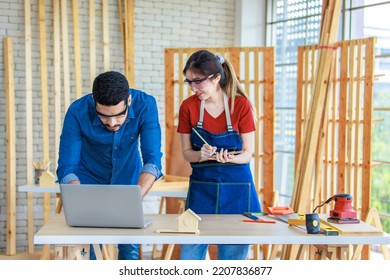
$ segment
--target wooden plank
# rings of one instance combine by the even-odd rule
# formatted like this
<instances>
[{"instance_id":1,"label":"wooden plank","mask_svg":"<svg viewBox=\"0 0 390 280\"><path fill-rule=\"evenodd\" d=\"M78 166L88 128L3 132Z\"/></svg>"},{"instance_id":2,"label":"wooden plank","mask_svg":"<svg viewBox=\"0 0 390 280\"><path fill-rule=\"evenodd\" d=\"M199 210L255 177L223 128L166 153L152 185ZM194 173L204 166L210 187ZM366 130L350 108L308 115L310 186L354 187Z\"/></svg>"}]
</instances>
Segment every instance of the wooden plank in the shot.
<instances>
[{"instance_id":1,"label":"wooden plank","mask_svg":"<svg viewBox=\"0 0 390 280\"><path fill-rule=\"evenodd\" d=\"M244 86L245 92L249 94L250 90L250 54L248 49L245 49L244 52L244 82L245 88Z\"/></svg>"},{"instance_id":2,"label":"wooden plank","mask_svg":"<svg viewBox=\"0 0 390 280\"><path fill-rule=\"evenodd\" d=\"M93 84L93 82L96 76L96 53L95 22L95 17L96 19L95 10L95 0L89 0L89 55L90 61L89 65L90 75L90 84Z\"/></svg>"},{"instance_id":3,"label":"wooden plank","mask_svg":"<svg viewBox=\"0 0 390 280\"><path fill-rule=\"evenodd\" d=\"M298 163L295 173L293 196L291 201L291 205L295 212L304 213L310 212L310 197L312 189L312 184L315 156L317 148L318 140L320 136L320 126L324 110L325 93L331 67L334 48L332 48L336 40L341 8L341 0L329 1L329 2L323 14L323 26L321 26L320 47L318 61L312 94L309 111L306 118L307 122L303 136L304 136L299 156ZM297 246L286 246L282 258L287 259L295 259L298 250Z\"/></svg>"},{"instance_id":4,"label":"wooden plank","mask_svg":"<svg viewBox=\"0 0 390 280\"><path fill-rule=\"evenodd\" d=\"M39 25L40 47L40 56L41 78L41 100L42 122L42 136L43 162L47 162L50 161L49 149L50 145L49 140L49 120L48 97L48 86L47 63L46 40L45 13L45 0L39 0ZM46 193L44 195L44 221L47 222L50 216L50 194Z\"/></svg>"},{"instance_id":5,"label":"wooden plank","mask_svg":"<svg viewBox=\"0 0 390 280\"><path fill-rule=\"evenodd\" d=\"M64 106L64 112L67 112L66 111L69 106L71 101L70 94L70 77L69 54L69 41L68 30L67 7L67 2L66 0L62 0L61 3L61 17L62 25L61 23L62 39L62 47L63 69L63 84Z\"/></svg>"},{"instance_id":6,"label":"wooden plank","mask_svg":"<svg viewBox=\"0 0 390 280\"><path fill-rule=\"evenodd\" d=\"M335 66L336 62L335 58L336 54L334 51L332 59L333 62L331 67L326 89L325 93L326 95L324 101L324 111L322 117L320 130L320 134L318 138L318 141L316 153L316 163L314 183L314 198L311 204L312 210L315 206L320 204L319 196L321 196L323 184L324 182L323 177L324 171L323 160L323 156L327 137L328 127L328 122L329 100L331 93L332 86L331 79L335 70Z\"/></svg>"},{"instance_id":7,"label":"wooden plank","mask_svg":"<svg viewBox=\"0 0 390 280\"><path fill-rule=\"evenodd\" d=\"M33 184L34 182L33 151L33 147L32 104L32 53L31 18L31 4L30 0L26 0L24 3L25 29L25 75L26 87L25 91L26 121L26 176L27 184ZM33 193L29 192L27 195L27 233L28 253L30 254L34 253L34 226L33 203Z\"/></svg>"},{"instance_id":8,"label":"wooden plank","mask_svg":"<svg viewBox=\"0 0 390 280\"><path fill-rule=\"evenodd\" d=\"M366 42L365 70L364 85L364 118L363 139L363 143L362 172L362 184L364 187L362 190L362 200L361 219L366 220L370 207L371 199L371 167L372 163L371 152L372 119L373 105L374 62L375 55L374 50L374 38Z\"/></svg>"},{"instance_id":9,"label":"wooden plank","mask_svg":"<svg viewBox=\"0 0 390 280\"><path fill-rule=\"evenodd\" d=\"M330 226L336 229L343 235L381 235L383 234L383 230L381 230L366 223L348 224L340 224L332 223L327 221L327 217L329 217L330 216L326 214L322 214L321 213L320 218L321 223L326 224L324 225Z\"/></svg>"},{"instance_id":10,"label":"wooden plank","mask_svg":"<svg viewBox=\"0 0 390 280\"><path fill-rule=\"evenodd\" d=\"M354 168L354 180L353 193L356 198L361 196L361 176L359 176L360 172L360 163L361 153L360 149L361 143L361 135L360 131L361 123L360 125L361 117L361 113L364 107L361 101L361 97L362 95L361 91L362 77L361 79L362 73L362 67L363 57L362 51L363 41L359 40L359 44L357 46L357 58L356 85L355 104L356 102L355 112L356 116L355 117L355 139L354 162L355 163ZM360 209L359 203L360 199L355 199L353 202L354 209Z\"/></svg>"},{"instance_id":11,"label":"wooden plank","mask_svg":"<svg viewBox=\"0 0 390 280\"><path fill-rule=\"evenodd\" d=\"M274 67L275 62L274 57L274 49L270 47L267 51L263 51L264 56L263 67L264 76L263 103L263 129L262 133L263 143L263 176L262 174L263 182L263 203L264 207L273 206L274 186L274 113L275 115L274 106L274 82L275 78Z\"/></svg>"},{"instance_id":12,"label":"wooden plank","mask_svg":"<svg viewBox=\"0 0 390 280\"><path fill-rule=\"evenodd\" d=\"M82 95L82 77L81 64L80 43L79 27L78 6L78 0L72 0L72 4L73 26L73 38L74 50L74 74L75 78L76 94L76 99L80 98Z\"/></svg>"},{"instance_id":13,"label":"wooden plank","mask_svg":"<svg viewBox=\"0 0 390 280\"><path fill-rule=\"evenodd\" d=\"M4 63L4 73L6 104L6 180L6 199L7 203L6 226L7 231L6 236L6 255L16 255L16 133L15 129L16 125L15 114L15 89L14 70L15 68L14 64L12 40L9 36L3 39Z\"/></svg>"},{"instance_id":14,"label":"wooden plank","mask_svg":"<svg viewBox=\"0 0 390 280\"><path fill-rule=\"evenodd\" d=\"M262 143L262 139L260 131L262 119L262 110L260 110L262 103L262 94L260 86L260 77L261 73L260 72L262 64L260 64L259 52L257 50L254 54L254 64L253 68L254 72L254 106L256 115L255 118L256 129L255 133L254 150L254 170L261 170L262 166L261 165ZM262 178L260 172L254 172L254 183L257 189L258 194L260 194L262 187L263 189ZM263 209L264 207L263 203L262 205Z\"/></svg>"},{"instance_id":15,"label":"wooden plank","mask_svg":"<svg viewBox=\"0 0 390 280\"><path fill-rule=\"evenodd\" d=\"M126 63L126 76L128 80L131 87L135 87L135 83L134 62L134 0L125 0L125 29L126 51L126 55L125 59Z\"/></svg>"},{"instance_id":16,"label":"wooden plank","mask_svg":"<svg viewBox=\"0 0 390 280\"><path fill-rule=\"evenodd\" d=\"M171 166L171 160L170 156L172 152L173 135L174 121L175 116L174 105L174 51L165 49L165 57L164 55L165 63L165 146L166 154L165 152L166 164L166 170L170 170Z\"/></svg>"},{"instance_id":17,"label":"wooden plank","mask_svg":"<svg viewBox=\"0 0 390 280\"><path fill-rule=\"evenodd\" d=\"M339 107L337 89L339 86L337 82L337 76L335 70L335 75L333 83L332 106L331 121L332 119L332 132L330 144L331 146L330 150L331 154L330 165L330 186L328 186L326 190L325 197L330 197L336 193L335 187L336 189L337 175L336 152L338 143L337 138L336 132L337 128L337 121L336 123L337 114L336 112ZM324 209L324 211L330 211L328 204ZM339 61L339 51L337 54L336 61Z\"/></svg>"},{"instance_id":18,"label":"wooden plank","mask_svg":"<svg viewBox=\"0 0 390 280\"><path fill-rule=\"evenodd\" d=\"M330 21L326 20L324 21L326 34L322 35L320 45L325 47L320 50L319 62L317 68L317 72L309 114L307 128L304 133L305 136L301 152L299 156L298 167L295 180L294 189L297 190L294 194L299 194L293 197L292 206L296 212L308 212L308 206L307 204L313 171L315 150L318 142L320 124L323 111L320 107L324 105L325 94L324 93L326 85L325 81L328 79L332 60L331 60L333 49L329 48L330 45L335 43L341 6L341 2L336 0L330 8L326 16Z\"/></svg>"},{"instance_id":19,"label":"wooden plank","mask_svg":"<svg viewBox=\"0 0 390 280\"><path fill-rule=\"evenodd\" d=\"M355 117L355 110L356 110L354 102L355 84L354 78L355 68L355 49L353 45L348 47L349 51L349 59L348 74L349 78L347 90L348 95L347 98L348 102L347 103L348 120L347 124L347 147L346 152L347 160L349 164L347 164L346 173L346 178L345 193L352 193L351 189L353 185L353 164L354 164L353 160L354 156L353 154L355 141L353 132L355 127L354 121Z\"/></svg>"},{"instance_id":20,"label":"wooden plank","mask_svg":"<svg viewBox=\"0 0 390 280\"><path fill-rule=\"evenodd\" d=\"M110 53L109 42L110 44L109 37L109 17L108 13L109 11L108 0L102 0L102 13L103 33L103 47L104 71L106 71L110 70Z\"/></svg>"},{"instance_id":21,"label":"wooden plank","mask_svg":"<svg viewBox=\"0 0 390 280\"><path fill-rule=\"evenodd\" d=\"M56 170L58 160L59 146L59 141L62 128L62 115L61 104L62 106L61 97L61 49L60 26L60 3L57 1L53 1L53 35L54 63L54 98L54 127L55 141L54 145L55 149L55 161L54 170Z\"/></svg>"},{"instance_id":22,"label":"wooden plank","mask_svg":"<svg viewBox=\"0 0 390 280\"><path fill-rule=\"evenodd\" d=\"M303 66L304 62L306 70L308 67L304 60L305 56L307 59L307 53L304 47L298 47L297 73L297 85L296 108L296 119L295 150L295 155L299 155L301 146L302 138L302 127L304 112L303 103L304 105L304 98L307 87L308 81L307 74L304 75L305 71ZM299 156L295 156L295 169L297 168ZM308 59L305 60L308 61Z\"/></svg>"},{"instance_id":23,"label":"wooden plank","mask_svg":"<svg viewBox=\"0 0 390 280\"><path fill-rule=\"evenodd\" d=\"M125 30L124 32L125 25L123 17L123 5L122 1L124 0L118 0L118 6L119 20L120 28L122 43L123 53L124 67L126 70L126 59L125 61L126 55L126 45L125 34Z\"/></svg>"},{"instance_id":24,"label":"wooden plank","mask_svg":"<svg viewBox=\"0 0 390 280\"><path fill-rule=\"evenodd\" d=\"M187 55L187 53L185 53L184 54L183 49L179 49L178 54L177 52L178 58L178 63L177 68L178 68L176 72L178 75L178 102L180 105L187 96L184 96L184 75L182 69L184 69L184 55ZM175 121L178 116L178 114L175 114L174 119ZM172 61L172 64L174 68L174 61ZM172 71L172 73L175 73L175 71ZM187 56L186 61L188 58ZM190 87L189 90L191 90ZM173 111L176 112L176 110ZM176 124L176 122L173 123Z\"/></svg>"},{"instance_id":25,"label":"wooden plank","mask_svg":"<svg viewBox=\"0 0 390 280\"><path fill-rule=\"evenodd\" d=\"M50 160L49 153L49 132L48 128L49 126L48 122L49 118L48 105L48 88L47 63L46 40L45 14L44 4L45 0L39 0L39 25L40 47L40 56L41 78L41 107L42 115L42 130L43 162Z\"/></svg>"}]
</instances>

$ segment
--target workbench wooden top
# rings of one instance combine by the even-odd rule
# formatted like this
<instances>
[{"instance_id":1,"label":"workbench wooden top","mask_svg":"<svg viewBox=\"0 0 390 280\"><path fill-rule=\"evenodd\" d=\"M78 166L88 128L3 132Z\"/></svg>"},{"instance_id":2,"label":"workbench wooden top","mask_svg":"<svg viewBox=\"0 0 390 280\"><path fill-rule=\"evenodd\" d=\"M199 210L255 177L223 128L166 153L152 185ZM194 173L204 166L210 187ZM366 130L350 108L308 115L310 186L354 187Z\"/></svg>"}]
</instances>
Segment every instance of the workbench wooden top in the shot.
<instances>
[{"instance_id":1,"label":"workbench wooden top","mask_svg":"<svg viewBox=\"0 0 390 280\"><path fill-rule=\"evenodd\" d=\"M202 218L199 224L200 234L161 233L157 233L157 230L164 229L177 229L177 218L180 214L159 214L145 215L145 218L152 221L152 224L143 229L103 228L94 228L72 227L67 226L63 214L58 214L50 218L50 219L37 233L34 238L34 244L120 244L124 243L157 244L331 244L335 245L346 244L390 244L390 235L385 233L378 235L370 235L366 234L354 235L326 236L322 234L307 234L305 230L299 227L291 226L284 222L276 220L275 224L250 223L242 222L242 220L247 218L242 215L198 215ZM265 220L270 220L270 217L264 217Z\"/></svg>"}]
</instances>

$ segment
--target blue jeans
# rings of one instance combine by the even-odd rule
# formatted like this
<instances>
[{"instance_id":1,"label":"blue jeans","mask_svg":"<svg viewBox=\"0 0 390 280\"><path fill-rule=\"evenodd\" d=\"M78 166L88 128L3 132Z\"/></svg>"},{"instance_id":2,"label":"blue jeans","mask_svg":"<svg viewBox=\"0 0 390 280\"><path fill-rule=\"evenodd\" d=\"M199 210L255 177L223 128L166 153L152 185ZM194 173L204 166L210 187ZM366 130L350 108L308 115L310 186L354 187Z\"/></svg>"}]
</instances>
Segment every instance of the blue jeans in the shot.
<instances>
[{"instance_id":1,"label":"blue jeans","mask_svg":"<svg viewBox=\"0 0 390 280\"><path fill-rule=\"evenodd\" d=\"M118 244L118 260L138 260L139 258L139 249L140 245L138 244ZM92 245L90 245L90 260L96 260L96 256ZM98 245L101 247L102 249L102 245Z\"/></svg>"},{"instance_id":2,"label":"blue jeans","mask_svg":"<svg viewBox=\"0 0 390 280\"><path fill-rule=\"evenodd\" d=\"M246 260L248 253L249 249L249 245L217 245L218 249L218 253L217 260ZM206 253L207 253L208 245L206 244L182 244L180 251L180 260L201 260L205 259Z\"/></svg>"}]
</instances>

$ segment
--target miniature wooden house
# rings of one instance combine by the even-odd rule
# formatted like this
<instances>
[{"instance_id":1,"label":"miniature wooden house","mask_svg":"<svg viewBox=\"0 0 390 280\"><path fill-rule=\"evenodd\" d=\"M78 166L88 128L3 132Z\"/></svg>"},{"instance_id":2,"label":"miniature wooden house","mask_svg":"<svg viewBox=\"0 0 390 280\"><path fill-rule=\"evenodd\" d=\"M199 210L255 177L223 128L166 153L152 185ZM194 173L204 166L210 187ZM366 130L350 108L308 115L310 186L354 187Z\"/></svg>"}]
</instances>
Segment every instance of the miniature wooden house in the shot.
<instances>
[{"instance_id":1,"label":"miniature wooden house","mask_svg":"<svg viewBox=\"0 0 390 280\"><path fill-rule=\"evenodd\" d=\"M198 228L199 222L201 219L199 216L190 209L187 209L186 211L177 218L178 222L178 231L181 232L189 232L197 234L199 234L199 230Z\"/></svg>"},{"instance_id":2,"label":"miniature wooden house","mask_svg":"<svg viewBox=\"0 0 390 280\"><path fill-rule=\"evenodd\" d=\"M56 184L56 182L55 175L48 170L42 172L39 178L39 186L55 186Z\"/></svg>"}]
</instances>

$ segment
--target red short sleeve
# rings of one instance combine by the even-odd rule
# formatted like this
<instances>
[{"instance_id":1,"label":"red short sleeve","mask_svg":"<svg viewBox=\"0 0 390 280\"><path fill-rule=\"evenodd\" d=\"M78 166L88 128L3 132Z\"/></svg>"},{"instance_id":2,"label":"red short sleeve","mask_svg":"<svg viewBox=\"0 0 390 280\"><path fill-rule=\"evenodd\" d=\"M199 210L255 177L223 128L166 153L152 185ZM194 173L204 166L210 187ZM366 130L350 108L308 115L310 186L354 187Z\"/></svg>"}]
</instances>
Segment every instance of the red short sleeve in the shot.
<instances>
[{"instance_id":1,"label":"red short sleeve","mask_svg":"<svg viewBox=\"0 0 390 280\"><path fill-rule=\"evenodd\" d=\"M241 133L246 133L255 131L255 125L250 102L245 97L239 96L235 98L235 105L233 114L230 114L233 127L233 129ZM196 96L194 95L184 100L180 107L179 114L179 119L177 133L191 133L191 129L195 126L199 120L200 112L199 113L201 100ZM205 109L203 124L203 128L212 133L221 133L227 131L227 125L225 112L222 112L219 116L215 118L209 114ZM229 109L230 107L230 99L229 101Z\"/></svg>"}]
</instances>

